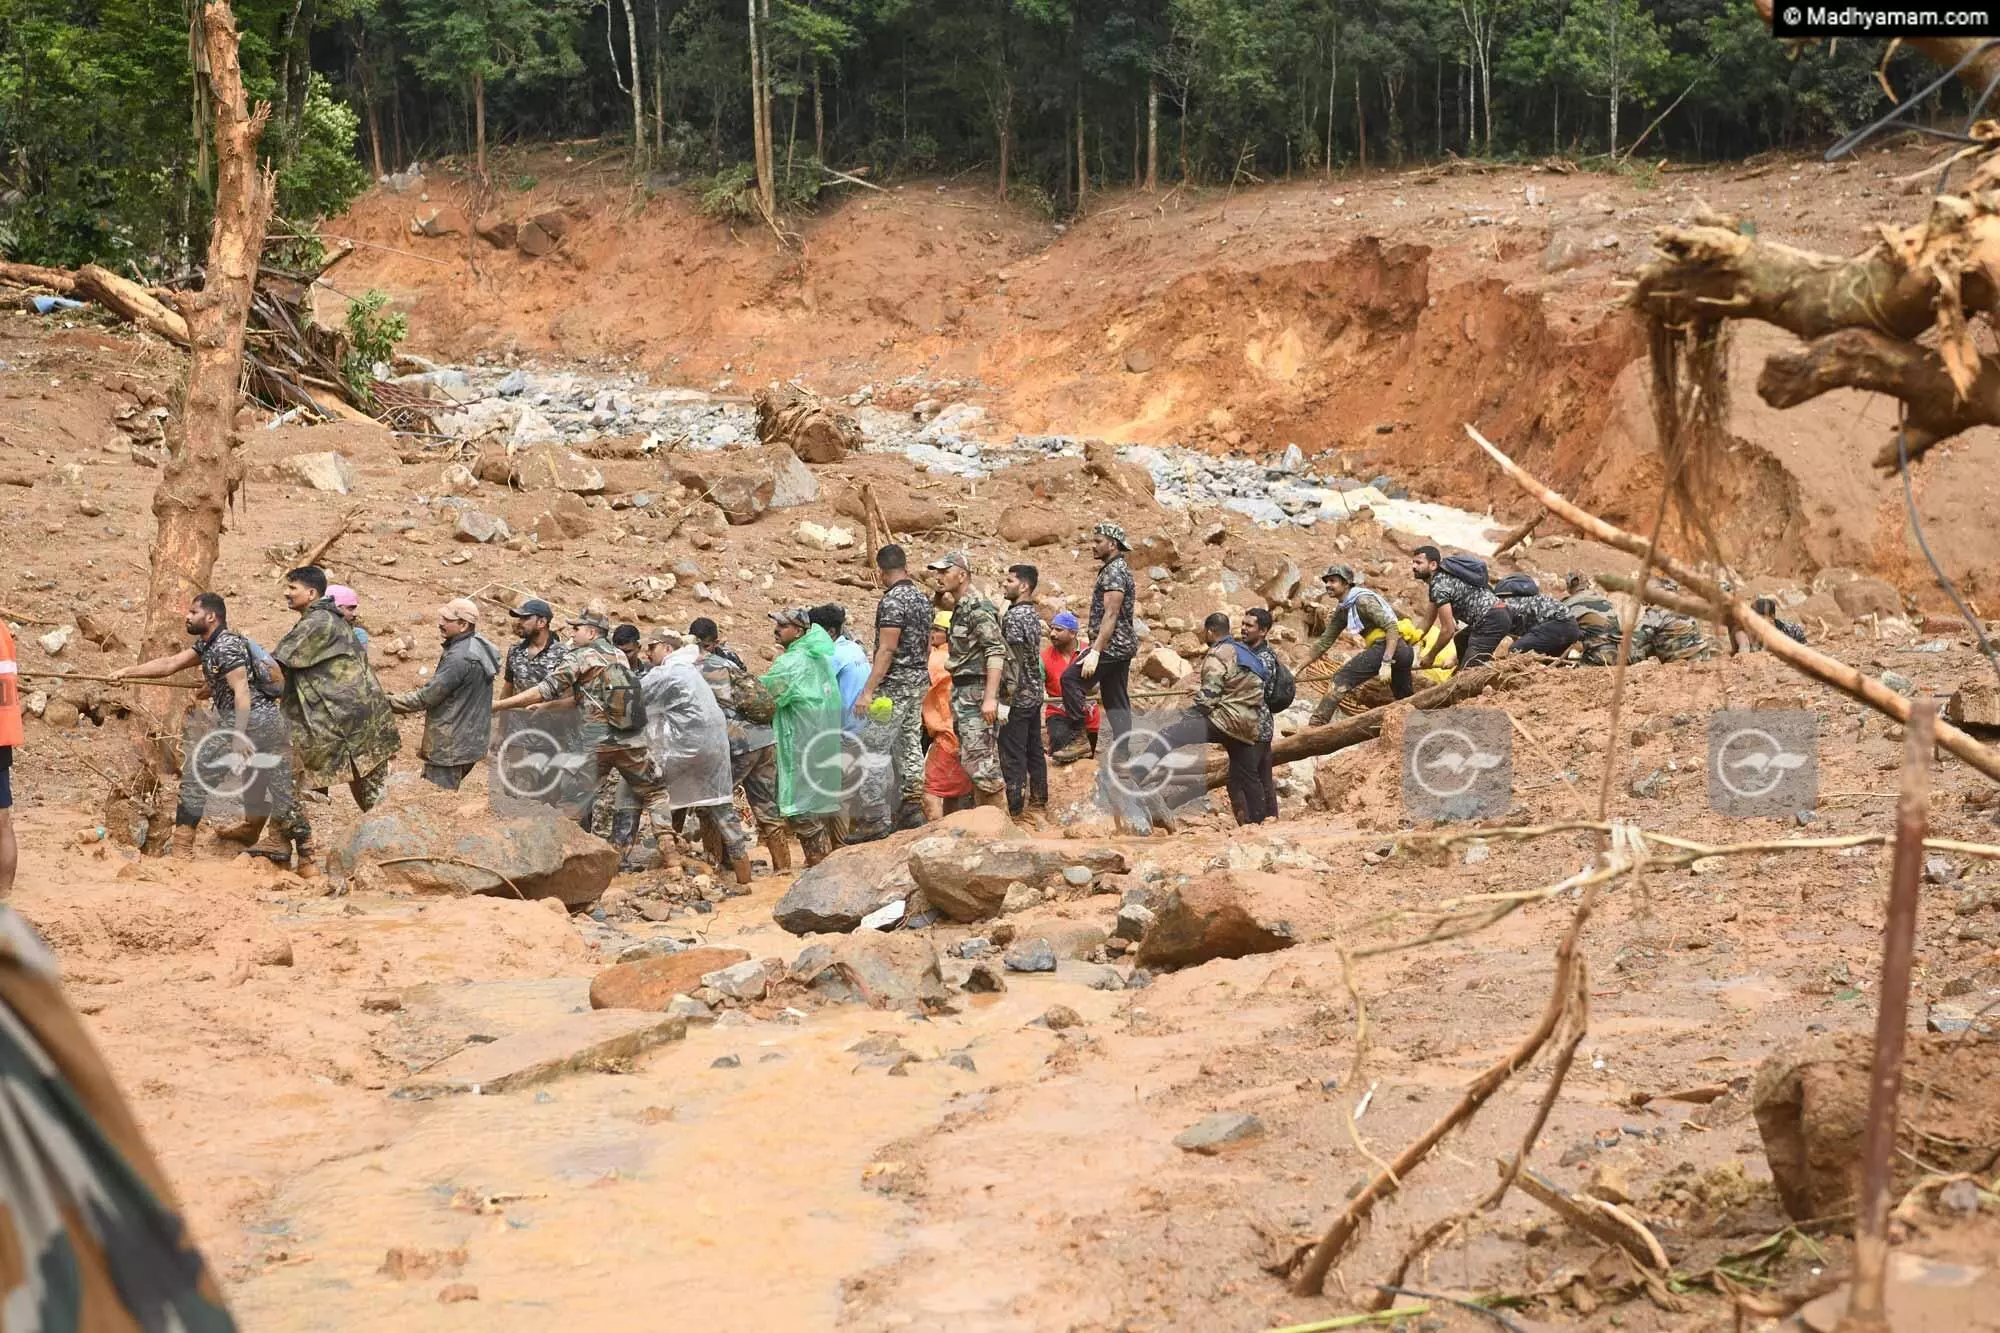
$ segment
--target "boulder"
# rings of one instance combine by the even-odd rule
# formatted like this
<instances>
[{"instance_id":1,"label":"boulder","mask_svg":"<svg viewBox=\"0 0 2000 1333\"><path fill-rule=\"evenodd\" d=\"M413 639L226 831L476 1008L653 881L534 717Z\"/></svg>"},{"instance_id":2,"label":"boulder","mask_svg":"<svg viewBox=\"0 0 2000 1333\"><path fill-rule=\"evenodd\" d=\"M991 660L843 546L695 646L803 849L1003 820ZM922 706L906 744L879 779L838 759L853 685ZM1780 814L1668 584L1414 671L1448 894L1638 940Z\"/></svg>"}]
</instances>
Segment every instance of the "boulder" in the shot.
<instances>
[{"instance_id":1,"label":"boulder","mask_svg":"<svg viewBox=\"0 0 2000 1333\"><path fill-rule=\"evenodd\" d=\"M905 900L914 887L906 867L910 846L924 830L909 830L886 839L838 848L823 861L801 872L772 910L774 919L781 928L795 935L855 931L862 918L892 902Z\"/></svg>"},{"instance_id":2,"label":"boulder","mask_svg":"<svg viewBox=\"0 0 2000 1333\"><path fill-rule=\"evenodd\" d=\"M1003 511L999 519L997 531L1001 539L1014 546L1033 547L1058 543L1073 526L1072 521L1054 510L1031 504L1014 504Z\"/></svg>"},{"instance_id":3,"label":"boulder","mask_svg":"<svg viewBox=\"0 0 2000 1333\"><path fill-rule=\"evenodd\" d=\"M768 469L738 470L716 460L704 459L677 467L674 473L674 481L693 496L704 496L719 507L731 525L753 524L769 507L774 496L775 478Z\"/></svg>"},{"instance_id":4,"label":"boulder","mask_svg":"<svg viewBox=\"0 0 2000 1333\"><path fill-rule=\"evenodd\" d=\"M771 508L795 508L816 503L820 500L822 492L818 479L791 450L782 447L771 450L773 487L769 503Z\"/></svg>"},{"instance_id":5,"label":"boulder","mask_svg":"<svg viewBox=\"0 0 2000 1333\"><path fill-rule=\"evenodd\" d=\"M1162 645L1154 648L1147 654L1140 666L1140 673L1143 678L1162 684L1172 685L1187 677L1194 669L1190 663L1171 647Z\"/></svg>"},{"instance_id":6,"label":"boulder","mask_svg":"<svg viewBox=\"0 0 2000 1333\"><path fill-rule=\"evenodd\" d=\"M1205 1155L1215 1155L1230 1147L1262 1137L1266 1131L1262 1123L1254 1114L1238 1112L1219 1112L1207 1116L1174 1138L1175 1145L1185 1151Z\"/></svg>"},{"instance_id":7,"label":"boulder","mask_svg":"<svg viewBox=\"0 0 2000 1333\"><path fill-rule=\"evenodd\" d=\"M609 884L619 861L618 849L581 828L575 821L552 809L528 808L512 814L489 810L474 822L411 801L380 806L357 825L345 850L348 866L375 865L386 879L424 893L555 899L574 909L593 904Z\"/></svg>"},{"instance_id":8,"label":"boulder","mask_svg":"<svg viewBox=\"0 0 2000 1333\"><path fill-rule=\"evenodd\" d=\"M937 953L927 934L866 932L808 948L793 965L790 975L826 998L844 1002L862 1002L874 1008L938 1012L950 1004L950 995L942 980Z\"/></svg>"},{"instance_id":9,"label":"boulder","mask_svg":"<svg viewBox=\"0 0 2000 1333\"><path fill-rule=\"evenodd\" d=\"M554 425L544 413L533 405L524 403L519 408L508 441L510 452L536 445L551 445L559 443L560 435ZM508 474L511 479L515 466L514 458L508 457Z\"/></svg>"},{"instance_id":10,"label":"boulder","mask_svg":"<svg viewBox=\"0 0 2000 1333\"><path fill-rule=\"evenodd\" d=\"M1116 489L1134 498L1144 497L1149 499L1154 496L1154 483L1150 471L1145 467L1118 459L1116 446L1101 440L1087 440L1084 445L1085 473L1107 482Z\"/></svg>"},{"instance_id":11,"label":"boulder","mask_svg":"<svg viewBox=\"0 0 2000 1333\"><path fill-rule=\"evenodd\" d=\"M1288 556L1278 558L1265 567L1258 568L1258 591L1272 605L1288 604L1298 598L1302 582L1302 574L1296 562Z\"/></svg>"},{"instance_id":12,"label":"boulder","mask_svg":"<svg viewBox=\"0 0 2000 1333\"><path fill-rule=\"evenodd\" d=\"M701 977L701 985L717 992L725 998L745 1002L753 1002L763 998L774 981L782 977L786 970L781 960L773 958L753 961L745 960L711 972Z\"/></svg>"},{"instance_id":13,"label":"boulder","mask_svg":"<svg viewBox=\"0 0 2000 1333\"><path fill-rule=\"evenodd\" d=\"M1140 939L1136 955L1137 965L1150 969L1193 965L1220 958L1234 958L1286 949L1330 925L1331 913L1319 890L1309 882L1278 875L1243 871L1213 872L1167 891Z\"/></svg>"},{"instance_id":14,"label":"boulder","mask_svg":"<svg viewBox=\"0 0 2000 1333\"><path fill-rule=\"evenodd\" d=\"M410 228L411 234L430 238L439 238L464 234L469 227L464 214L453 205L434 206L422 211L411 220Z\"/></svg>"},{"instance_id":15,"label":"boulder","mask_svg":"<svg viewBox=\"0 0 2000 1333\"><path fill-rule=\"evenodd\" d=\"M882 516L894 534L921 535L949 526L950 517L940 505L929 499L912 494L894 483L877 482L872 487ZM841 490L834 498L834 510L841 515L866 522L858 487Z\"/></svg>"},{"instance_id":16,"label":"boulder","mask_svg":"<svg viewBox=\"0 0 2000 1333\"><path fill-rule=\"evenodd\" d=\"M284 460L283 470L297 481L315 490L346 495L353 489L355 478L351 465L341 453L330 451L294 454Z\"/></svg>"},{"instance_id":17,"label":"boulder","mask_svg":"<svg viewBox=\"0 0 2000 1333\"><path fill-rule=\"evenodd\" d=\"M1103 928L1092 923L1058 918L1045 918L1024 921L1016 924L1015 942L1042 942L1047 943L1058 960L1086 960L1105 945L1107 937Z\"/></svg>"},{"instance_id":18,"label":"boulder","mask_svg":"<svg viewBox=\"0 0 2000 1333\"><path fill-rule=\"evenodd\" d=\"M742 949L704 947L617 964L595 975L589 991L591 1008L625 1008L665 1012L676 995L688 995L701 985L704 975L749 960L750 955Z\"/></svg>"},{"instance_id":19,"label":"boulder","mask_svg":"<svg viewBox=\"0 0 2000 1333\"><path fill-rule=\"evenodd\" d=\"M500 213L488 213L480 217L474 224L474 233L482 240L497 249L510 249L516 246L518 228L513 220Z\"/></svg>"},{"instance_id":20,"label":"boulder","mask_svg":"<svg viewBox=\"0 0 2000 1333\"><path fill-rule=\"evenodd\" d=\"M554 489L579 494L600 493L606 488L603 472L580 455L555 443L540 443L520 449L513 455L512 468L514 483L525 491Z\"/></svg>"},{"instance_id":21,"label":"boulder","mask_svg":"<svg viewBox=\"0 0 2000 1333\"><path fill-rule=\"evenodd\" d=\"M1818 1037L1771 1053L1755 1072L1750 1089L1751 1104L1777 1191L1787 1214L1796 1219L1833 1216L1853 1211L1870 1095L1873 1047L1869 1034L1850 1032ZM2000 1110L2000 1043L1929 1033L1909 1037L1904 1064L1904 1092L1898 1130L1899 1152L1891 1155L1895 1179L1889 1197L1900 1198L1924 1173L1909 1160L1914 1155L1948 1173L1985 1170L1990 1154L1990 1128Z\"/></svg>"},{"instance_id":22,"label":"boulder","mask_svg":"<svg viewBox=\"0 0 2000 1333\"><path fill-rule=\"evenodd\" d=\"M562 209L541 211L528 220L546 235L559 241L567 235L571 225L571 216Z\"/></svg>"},{"instance_id":23,"label":"boulder","mask_svg":"<svg viewBox=\"0 0 2000 1333\"><path fill-rule=\"evenodd\" d=\"M1889 584L1873 578L1857 578L1851 581L1837 584L1831 588L1831 594L1843 613L1851 619L1857 620L1872 616L1883 618L1900 618L1905 614L1900 594Z\"/></svg>"},{"instance_id":24,"label":"boulder","mask_svg":"<svg viewBox=\"0 0 2000 1333\"><path fill-rule=\"evenodd\" d=\"M828 552L852 548L856 542L852 531L843 527L822 525L808 521L800 524L795 533L795 538L800 545L815 550Z\"/></svg>"},{"instance_id":25,"label":"boulder","mask_svg":"<svg viewBox=\"0 0 2000 1333\"><path fill-rule=\"evenodd\" d=\"M945 832L922 838L909 848L909 873L931 906L951 921L972 922L998 913L1010 886L1017 882L1043 889L1059 880L1066 866L1083 865L1098 873L1122 873L1128 868L1124 853L1114 848L1083 846L1067 841L1022 839L998 840Z\"/></svg>"},{"instance_id":26,"label":"boulder","mask_svg":"<svg viewBox=\"0 0 2000 1333\"><path fill-rule=\"evenodd\" d=\"M804 462L823 464L841 461L849 451L860 449L863 435L853 418L812 392L790 383L759 390L753 395L758 439L765 444L785 446Z\"/></svg>"},{"instance_id":27,"label":"boulder","mask_svg":"<svg viewBox=\"0 0 2000 1333\"><path fill-rule=\"evenodd\" d=\"M1182 567L1183 557L1174 538L1164 533L1154 533L1141 539L1135 544L1129 563L1141 566L1161 566L1171 571L1177 571Z\"/></svg>"},{"instance_id":28,"label":"boulder","mask_svg":"<svg viewBox=\"0 0 2000 1333\"><path fill-rule=\"evenodd\" d=\"M479 543L488 543L505 540L512 535L508 524L498 516L468 507L460 507L453 525L453 538L460 541Z\"/></svg>"}]
</instances>

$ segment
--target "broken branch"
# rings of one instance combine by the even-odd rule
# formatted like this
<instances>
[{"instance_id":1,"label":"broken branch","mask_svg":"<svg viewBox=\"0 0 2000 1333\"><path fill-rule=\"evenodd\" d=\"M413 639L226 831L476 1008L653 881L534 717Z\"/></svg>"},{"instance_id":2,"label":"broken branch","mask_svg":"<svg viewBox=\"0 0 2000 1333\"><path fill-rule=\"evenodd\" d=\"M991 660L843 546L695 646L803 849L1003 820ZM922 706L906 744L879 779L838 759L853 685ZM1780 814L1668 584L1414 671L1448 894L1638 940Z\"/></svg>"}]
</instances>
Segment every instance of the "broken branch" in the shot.
<instances>
[{"instance_id":1,"label":"broken branch","mask_svg":"<svg viewBox=\"0 0 2000 1333\"><path fill-rule=\"evenodd\" d=\"M1863 329L1847 329L1810 342L1804 349L1771 356L1758 377L1758 394L1771 406L1782 409L1796 406L1837 388L1853 388L1884 394L1902 401L1909 408L1905 430L1909 460L1915 461L1936 444L1975 426L2000 424L2000 364L1981 356L1971 382L1962 395L1936 351ZM1875 468L1892 474L1900 468L1894 436L1873 459Z\"/></svg>"}]
</instances>

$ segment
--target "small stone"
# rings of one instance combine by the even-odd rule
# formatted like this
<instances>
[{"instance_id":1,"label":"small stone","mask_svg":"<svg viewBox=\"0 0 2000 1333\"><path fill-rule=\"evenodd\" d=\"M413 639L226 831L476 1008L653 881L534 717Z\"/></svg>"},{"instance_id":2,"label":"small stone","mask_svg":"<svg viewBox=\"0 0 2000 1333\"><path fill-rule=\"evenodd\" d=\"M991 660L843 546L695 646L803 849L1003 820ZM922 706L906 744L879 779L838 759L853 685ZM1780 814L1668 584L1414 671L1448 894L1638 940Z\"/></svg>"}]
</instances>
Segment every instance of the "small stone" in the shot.
<instances>
[{"instance_id":1,"label":"small stone","mask_svg":"<svg viewBox=\"0 0 2000 1333\"><path fill-rule=\"evenodd\" d=\"M1602 1161L1594 1169L1585 1192L1593 1197L1612 1204L1627 1204L1632 1202L1631 1188L1625 1169L1615 1162Z\"/></svg>"},{"instance_id":2,"label":"small stone","mask_svg":"<svg viewBox=\"0 0 2000 1333\"><path fill-rule=\"evenodd\" d=\"M847 1049L857 1057L861 1065L869 1067L890 1067L921 1061L920 1057L908 1049L894 1035L877 1035L864 1039Z\"/></svg>"},{"instance_id":3,"label":"small stone","mask_svg":"<svg viewBox=\"0 0 2000 1333\"><path fill-rule=\"evenodd\" d=\"M691 1022L714 1022L714 1011L707 1005L689 995L675 995L669 1000L665 1012L671 1017L685 1017Z\"/></svg>"},{"instance_id":4,"label":"small stone","mask_svg":"<svg viewBox=\"0 0 2000 1333\"><path fill-rule=\"evenodd\" d=\"M1151 985L1154 979L1151 971L1143 968L1135 968L1125 979L1125 988L1129 990L1145 988Z\"/></svg>"},{"instance_id":5,"label":"small stone","mask_svg":"<svg viewBox=\"0 0 2000 1333\"><path fill-rule=\"evenodd\" d=\"M1052 947L1046 939L1036 938L1008 951L1003 959L1008 970L1027 973L1055 971L1057 964L1056 956Z\"/></svg>"},{"instance_id":6,"label":"small stone","mask_svg":"<svg viewBox=\"0 0 2000 1333\"><path fill-rule=\"evenodd\" d=\"M75 629L71 626L63 626L38 637L38 641L44 652L51 656L57 656L61 654L74 635Z\"/></svg>"},{"instance_id":7,"label":"small stone","mask_svg":"<svg viewBox=\"0 0 2000 1333\"><path fill-rule=\"evenodd\" d=\"M465 1283L453 1283L440 1290L437 1300L442 1304L451 1304L479 1300L479 1294L476 1286Z\"/></svg>"},{"instance_id":8,"label":"small stone","mask_svg":"<svg viewBox=\"0 0 2000 1333\"><path fill-rule=\"evenodd\" d=\"M94 500L87 498L78 501L77 512L84 517L98 517L103 515L104 511L103 507Z\"/></svg>"},{"instance_id":9,"label":"small stone","mask_svg":"<svg viewBox=\"0 0 2000 1333\"><path fill-rule=\"evenodd\" d=\"M373 992L362 997L361 1005L364 1010L372 1012L399 1012L403 1006L402 998L394 992Z\"/></svg>"},{"instance_id":10,"label":"small stone","mask_svg":"<svg viewBox=\"0 0 2000 1333\"><path fill-rule=\"evenodd\" d=\"M1086 887L1091 884L1095 876L1093 871L1088 866L1074 865L1065 868L1062 873L1064 881L1072 887Z\"/></svg>"},{"instance_id":11,"label":"small stone","mask_svg":"<svg viewBox=\"0 0 2000 1333\"><path fill-rule=\"evenodd\" d=\"M732 1069L741 1067L741 1061L739 1056L734 1053L715 1058L711 1063L711 1068L722 1069Z\"/></svg>"},{"instance_id":12,"label":"small stone","mask_svg":"<svg viewBox=\"0 0 2000 1333\"><path fill-rule=\"evenodd\" d=\"M1013 881L1006 888L1001 907L1002 913L1013 914L1025 911L1041 904L1046 897L1041 890L1021 881Z\"/></svg>"},{"instance_id":13,"label":"small stone","mask_svg":"<svg viewBox=\"0 0 2000 1333\"><path fill-rule=\"evenodd\" d=\"M773 975L772 960L750 960L704 975L701 979L703 986L717 991L728 998L746 1002L759 1000L765 995Z\"/></svg>"},{"instance_id":14,"label":"small stone","mask_svg":"<svg viewBox=\"0 0 2000 1333\"><path fill-rule=\"evenodd\" d=\"M1642 799L1656 799L1660 794L1664 781L1664 771L1656 767L1643 777L1633 782L1629 789L1631 796Z\"/></svg>"},{"instance_id":15,"label":"small stone","mask_svg":"<svg viewBox=\"0 0 2000 1333\"><path fill-rule=\"evenodd\" d=\"M1906 697L1915 697L1917 685L1908 677L1894 671L1884 671L1879 678L1882 685Z\"/></svg>"},{"instance_id":16,"label":"small stone","mask_svg":"<svg viewBox=\"0 0 2000 1333\"><path fill-rule=\"evenodd\" d=\"M1229 1147L1262 1137L1266 1130L1257 1116L1247 1113L1218 1112L1205 1117L1176 1137L1173 1142L1184 1151L1206 1155L1216 1155Z\"/></svg>"},{"instance_id":17,"label":"small stone","mask_svg":"<svg viewBox=\"0 0 2000 1333\"><path fill-rule=\"evenodd\" d=\"M1067 1005L1051 1005L1041 1018L1042 1024L1052 1031L1059 1031L1082 1026L1083 1020L1077 1011Z\"/></svg>"},{"instance_id":18,"label":"small stone","mask_svg":"<svg viewBox=\"0 0 2000 1333\"><path fill-rule=\"evenodd\" d=\"M453 535L456 540L477 543L489 543L505 540L513 534L504 519L485 512L468 508L461 508L453 525Z\"/></svg>"},{"instance_id":19,"label":"small stone","mask_svg":"<svg viewBox=\"0 0 2000 1333\"><path fill-rule=\"evenodd\" d=\"M1110 965L1070 959L1060 960L1056 970L1057 980L1086 986L1093 989L1107 991L1117 991L1125 988L1124 978L1118 970Z\"/></svg>"},{"instance_id":20,"label":"small stone","mask_svg":"<svg viewBox=\"0 0 2000 1333\"><path fill-rule=\"evenodd\" d=\"M1142 903L1133 902L1121 906L1116 918L1113 933L1116 939L1135 942L1141 939L1146 929L1154 920L1156 914Z\"/></svg>"},{"instance_id":21,"label":"small stone","mask_svg":"<svg viewBox=\"0 0 2000 1333\"><path fill-rule=\"evenodd\" d=\"M966 993L1004 993L1007 988L1001 970L986 962L978 962L973 965L962 988Z\"/></svg>"},{"instance_id":22,"label":"small stone","mask_svg":"<svg viewBox=\"0 0 2000 1333\"><path fill-rule=\"evenodd\" d=\"M977 1068L972 1056L967 1051L957 1051L947 1057L946 1064L969 1073L977 1073Z\"/></svg>"},{"instance_id":23,"label":"small stone","mask_svg":"<svg viewBox=\"0 0 2000 1333\"><path fill-rule=\"evenodd\" d=\"M1980 1211L1981 1204L1979 1188L1972 1180L1960 1179L1951 1182L1940 1189L1937 1196L1938 1205L1941 1211L1963 1215L1972 1215Z\"/></svg>"},{"instance_id":24,"label":"small stone","mask_svg":"<svg viewBox=\"0 0 2000 1333\"><path fill-rule=\"evenodd\" d=\"M1926 859L1923 866L1923 878L1925 882L1936 885L1950 885L1961 877L1961 870L1957 865L1946 857L1934 855Z\"/></svg>"},{"instance_id":25,"label":"small stone","mask_svg":"<svg viewBox=\"0 0 2000 1333\"><path fill-rule=\"evenodd\" d=\"M993 951L991 942L986 937L970 937L951 945L948 951L953 957L964 959L981 959Z\"/></svg>"},{"instance_id":26,"label":"small stone","mask_svg":"<svg viewBox=\"0 0 2000 1333\"><path fill-rule=\"evenodd\" d=\"M294 952L290 940L281 940L262 945L254 952L252 961L259 966L293 967L294 963Z\"/></svg>"}]
</instances>

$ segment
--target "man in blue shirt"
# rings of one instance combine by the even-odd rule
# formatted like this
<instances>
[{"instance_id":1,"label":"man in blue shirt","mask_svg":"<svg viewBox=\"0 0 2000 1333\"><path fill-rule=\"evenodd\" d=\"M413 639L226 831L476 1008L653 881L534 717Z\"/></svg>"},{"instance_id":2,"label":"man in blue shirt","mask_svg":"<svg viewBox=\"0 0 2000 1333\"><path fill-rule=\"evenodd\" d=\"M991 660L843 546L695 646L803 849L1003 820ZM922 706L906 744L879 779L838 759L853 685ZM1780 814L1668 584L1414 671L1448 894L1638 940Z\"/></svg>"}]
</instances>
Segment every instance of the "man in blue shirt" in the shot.
<instances>
[{"instance_id":1,"label":"man in blue shirt","mask_svg":"<svg viewBox=\"0 0 2000 1333\"><path fill-rule=\"evenodd\" d=\"M832 663L841 696L844 728L850 732L859 732L864 720L854 712L854 705L867 684L871 665L866 652L859 643L844 635L845 608L836 604L825 604L811 608L808 613L811 622L823 628L834 643Z\"/></svg>"}]
</instances>

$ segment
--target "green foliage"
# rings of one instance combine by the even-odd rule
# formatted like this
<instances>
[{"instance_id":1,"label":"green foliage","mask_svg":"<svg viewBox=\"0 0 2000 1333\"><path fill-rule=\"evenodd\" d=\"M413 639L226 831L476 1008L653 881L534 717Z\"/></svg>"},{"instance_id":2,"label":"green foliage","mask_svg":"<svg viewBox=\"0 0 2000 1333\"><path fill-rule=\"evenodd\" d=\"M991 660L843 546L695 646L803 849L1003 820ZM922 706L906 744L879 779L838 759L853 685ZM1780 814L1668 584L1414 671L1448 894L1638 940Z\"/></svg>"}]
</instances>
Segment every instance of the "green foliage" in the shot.
<instances>
[{"instance_id":1,"label":"green foliage","mask_svg":"<svg viewBox=\"0 0 2000 1333\"><path fill-rule=\"evenodd\" d=\"M388 298L386 293L370 288L349 305L345 320L349 349L343 363L343 376L359 398L366 402L373 401L373 364L387 362L407 335L408 323L406 316L397 312L384 313Z\"/></svg>"},{"instance_id":2,"label":"green foliage","mask_svg":"<svg viewBox=\"0 0 2000 1333\"><path fill-rule=\"evenodd\" d=\"M267 135L266 149L278 158L275 211L279 217L311 224L341 212L367 186L367 177L356 155L359 118L354 109L332 98L326 79L316 74L311 76L302 115L295 129Z\"/></svg>"},{"instance_id":3,"label":"green foliage","mask_svg":"<svg viewBox=\"0 0 2000 1333\"><path fill-rule=\"evenodd\" d=\"M729 220L760 220L755 167L753 163L737 163L695 183L701 212L707 216ZM811 211L824 185L824 173L817 159L803 154L795 159L791 171L787 172L781 159L777 164L776 195L779 212L784 215Z\"/></svg>"}]
</instances>

